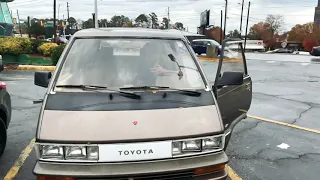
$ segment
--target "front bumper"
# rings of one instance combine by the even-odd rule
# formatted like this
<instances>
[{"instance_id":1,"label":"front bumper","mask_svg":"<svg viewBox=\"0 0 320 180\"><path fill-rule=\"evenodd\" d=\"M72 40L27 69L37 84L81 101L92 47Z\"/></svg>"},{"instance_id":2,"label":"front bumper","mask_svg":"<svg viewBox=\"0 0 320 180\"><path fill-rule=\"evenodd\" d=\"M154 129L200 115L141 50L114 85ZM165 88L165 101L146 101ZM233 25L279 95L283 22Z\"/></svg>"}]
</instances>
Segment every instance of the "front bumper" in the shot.
<instances>
[{"instance_id":1,"label":"front bumper","mask_svg":"<svg viewBox=\"0 0 320 180\"><path fill-rule=\"evenodd\" d=\"M182 179L189 180L187 179L202 180L223 180L227 178L227 174L226 170L216 172L200 176L194 176L193 171L194 169L216 165L225 164L228 162L228 158L224 152L220 152L218 153L205 155L201 156L189 157L157 161L140 162L122 163L59 163L38 161L34 168L33 173L38 176L42 175L45 176L54 176L75 177L78 179L90 179L94 178L113 179L127 179L130 177L136 179Z\"/></svg>"}]
</instances>

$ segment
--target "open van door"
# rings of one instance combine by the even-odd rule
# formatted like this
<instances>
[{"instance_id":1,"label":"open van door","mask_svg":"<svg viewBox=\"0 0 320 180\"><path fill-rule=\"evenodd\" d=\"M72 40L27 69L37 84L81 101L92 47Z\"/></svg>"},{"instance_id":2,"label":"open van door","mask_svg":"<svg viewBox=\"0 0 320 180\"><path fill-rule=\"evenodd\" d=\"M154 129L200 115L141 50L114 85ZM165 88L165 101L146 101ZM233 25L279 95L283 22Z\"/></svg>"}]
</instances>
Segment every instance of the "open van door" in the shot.
<instances>
[{"instance_id":1,"label":"open van door","mask_svg":"<svg viewBox=\"0 0 320 180\"><path fill-rule=\"evenodd\" d=\"M247 111L248 111L251 105L252 97L252 81L247 69L246 59L243 47L243 42L239 39L227 39L223 41L215 81L213 86L213 90L217 99L226 134L226 143L228 143L233 129L236 124L243 119L246 118Z\"/></svg>"}]
</instances>

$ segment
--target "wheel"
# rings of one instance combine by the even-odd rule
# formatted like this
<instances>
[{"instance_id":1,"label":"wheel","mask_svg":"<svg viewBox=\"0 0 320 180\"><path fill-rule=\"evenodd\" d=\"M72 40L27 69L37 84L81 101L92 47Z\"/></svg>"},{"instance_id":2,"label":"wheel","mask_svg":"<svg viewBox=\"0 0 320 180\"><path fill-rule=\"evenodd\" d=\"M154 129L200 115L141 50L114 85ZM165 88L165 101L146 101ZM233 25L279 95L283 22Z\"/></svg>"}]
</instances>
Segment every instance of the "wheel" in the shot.
<instances>
[{"instance_id":1,"label":"wheel","mask_svg":"<svg viewBox=\"0 0 320 180\"><path fill-rule=\"evenodd\" d=\"M4 122L0 117L0 157L1 157L5 149L7 138L6 126L5 126Z\"/></svg>"}]
</instances>

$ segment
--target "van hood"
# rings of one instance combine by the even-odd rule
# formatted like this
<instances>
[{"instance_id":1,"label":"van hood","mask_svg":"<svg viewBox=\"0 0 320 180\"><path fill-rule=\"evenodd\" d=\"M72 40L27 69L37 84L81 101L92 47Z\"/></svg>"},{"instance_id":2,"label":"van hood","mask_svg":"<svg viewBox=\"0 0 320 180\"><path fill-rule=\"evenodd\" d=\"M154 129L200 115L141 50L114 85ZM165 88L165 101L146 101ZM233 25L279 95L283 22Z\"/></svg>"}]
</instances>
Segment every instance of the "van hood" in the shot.
<instances>
[{"instance_id":1,"label":"van hood","mask_svg":"<svg viewBox=\"0 0 320 180\"><path fill-rule=\"evenodd\" d=\"M151 110L108 111L68 111L44 110L42 120L37 138L41 141L81 142L114 142L165 139L171 139L204 135L217 134L223 132L223 126L215 105L211 105L209 106L205 106L186 108L163 109Z\"/></svg>"}]
</instances>

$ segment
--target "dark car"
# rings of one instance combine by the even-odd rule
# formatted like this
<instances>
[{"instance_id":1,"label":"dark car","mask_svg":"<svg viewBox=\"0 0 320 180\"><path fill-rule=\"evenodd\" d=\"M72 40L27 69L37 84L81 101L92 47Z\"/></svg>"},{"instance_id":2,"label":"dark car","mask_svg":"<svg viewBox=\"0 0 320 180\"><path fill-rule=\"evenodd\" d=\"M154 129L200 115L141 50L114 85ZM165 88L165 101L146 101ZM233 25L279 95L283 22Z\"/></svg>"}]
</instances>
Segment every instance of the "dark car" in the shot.
<instances>
[{"instance_id":1,"label":"dark car","mask_svg":"<svg viewBox=\"0 0 320 180\"><path fill-rule=\"evenodd\" d=\"M320 56L320 46L315 46L317 47L313 47L310 53L310 55L315 56Z\"/></svg>"},{"instance_id":2,"label":"dark car","mask_svg":"<svg viewBox=\"0 0 320 180\"><path fill-rule=\"evenodd\" d=\"M3 153L6 145L7 137L7 129L9 125L11 118L11 98L9 94L6 89L6 85L4 82L0 82L0 158Z\"/></svg>"},{"instance_id":3,"label":"dark car","mask_svg":"<svg viewBox=\"0 0 320 180\"><path fill-rule=\"evenodd\" d=\"M197 55L206 54L207 48L209 46L216 46L218 49L218 54L219 54L221 46L219 43L213 40L209 39L196 39L191 42L191 45L195 53L199 54Z\"/></svg>"},{"instance_id":4,"label":"dark car","mask_svg":"<svg viewBox=\"0 0 320 180\"><path fill-rule=\"evenodd\" d=\"M292 49L280 48L278 49L277 49L267 52L268 53L292 53L295 51Z\"/></svg>"}]
</instances>

